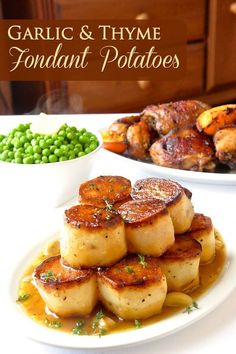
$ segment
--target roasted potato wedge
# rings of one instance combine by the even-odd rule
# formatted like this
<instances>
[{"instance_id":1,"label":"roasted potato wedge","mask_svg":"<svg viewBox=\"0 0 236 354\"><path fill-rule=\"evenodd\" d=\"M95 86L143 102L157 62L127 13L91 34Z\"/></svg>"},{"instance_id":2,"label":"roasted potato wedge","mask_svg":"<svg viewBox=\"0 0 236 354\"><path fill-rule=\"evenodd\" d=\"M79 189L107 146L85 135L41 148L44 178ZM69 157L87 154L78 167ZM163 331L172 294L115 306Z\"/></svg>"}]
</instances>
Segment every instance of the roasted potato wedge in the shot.
<instances>
[{"instance_id":1,"label":"roasted potato wedge","mask_svg":"<svg viewBox=\"0 0 236 354\"><path fill-rule=\"evenodd\" d=\"M39 293L49 309L49 310L62 317L79 316L84 316L90 314L94 307L98 299L96 276L92 270L77 270L63 265L60 256L53 256L42 262L35 270L33 275L34 283L37 288Z\"/></svg>"},{"instance_id":2,"label":"roasted potato wedge","mask_svg":"<svg viewBox=\"0 0 236 354\"><path fill-rule=\"evenodd\" d=\"M187 231L191 224L194 214L193 207L191 201L188 197L189 195L189 191L185 189L179 184L176 182L158 178L153 177L149 178L143 179L137 181L134 185L132 189L131 195L134 200L145 199L155 199L163 201L166 205L171 217L174 226L174 230L176 234L180 234ZM187 197L186 192L188 195Z\"/></svg>"},{"instance_id":3,"label":"roasted potato wedge","mask_svg":"<svg viewBox=\"0 0 236 354\"><path fill-rule=\"evenodd\" d=\"M189 292L193 290L198 287L199 283L199 267L201 252L201 246L198 242L191 238L186 236L178 235L180 236L176 236L174 245L170 248L168 250L165 254L160 257L161 266L164 273L167 279L168 291L185 291Z\"/></svg>"},{"instance_id":4,"label":"roasted potato wedge","mask_svg":"<svg viewBox=\"0 0 236 354\"><path fill-rule=\"evenodd\" d=\"M203 131L206 134L212 136L219 130L227 125L236 124L236 104L226 104L228 105L224 105L212 108L201 113L197 119L196 125L199 131Z\"/></svg>"},{"instance_id":5,"label":"roasted potato wedge","mask_svg":"<svg viewBox=\"0 0 236 354\"><path fill-rule=\"evenodd\" d=\"M61 231L61 237L60 248L63 261L73 267L77 268L82 267L82 268L93 267L106 266L114 264L127 254L124 224L119 214L109 210L99 208L89 205L77 205L65 211L64 220L64 225Z\"/></svg>"},{"instance_id":6,"label":"roasted potato wedge","mask_svg":"<svg viewBox=\"0 0 236 354\"><path fill-rule=\"evenodd\" d=\"M98 207L103 207L112 206L117 203L125 202L130 197L131 189L131 182L127 179L123 177L119 176L100 176L85 182L80 186L79 191L79 196L81 204L94 205Z\"/></svg>"},{"instance_id":7,"label":"roasted potato wedge","mask_svg":"<svg viewBox=\"0 0 236 354\"><path fill-rule=\"evenodd\" d=\"M142 262L138 256L129 256L114 266L98 272L98 278L99 298L105 307L123 319L144 319L156 314L160 313L166 296L167 289L166 278L161 269L157 258L143 257Z\"/></svg>"},{"instance_id":8,"label":"roasted potato wedge","mask_svg":"<svg viewBox=\"0 0 236 354\"><path fill-rule=\"evenodd\" d=\"M134 201L130 201L122 205L118 210L125 223L125 229L128 251L131 253L140 253L144 255L154 256L158 257L164 253L174 242L174 229L172 221L164 202L156 200L138 200Z\"/></svg>"}]
</instances>

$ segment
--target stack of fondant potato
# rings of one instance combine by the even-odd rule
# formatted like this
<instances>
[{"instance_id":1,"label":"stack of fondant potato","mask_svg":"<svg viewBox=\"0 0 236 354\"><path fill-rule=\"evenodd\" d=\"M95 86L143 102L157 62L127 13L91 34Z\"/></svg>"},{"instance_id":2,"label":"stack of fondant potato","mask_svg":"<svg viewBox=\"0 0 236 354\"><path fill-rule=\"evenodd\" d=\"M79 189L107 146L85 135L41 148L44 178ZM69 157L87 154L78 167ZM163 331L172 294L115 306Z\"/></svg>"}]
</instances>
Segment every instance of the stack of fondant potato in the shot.
<instances>
[{"instance_id":1,"label":"stack of fondant potato","mask_svg":"<svg viewBox=\"0 0 236 354\"><path fill-rule=\"evenodd\" d=\"M86 182L80 186L79 195L79 204L65 211L64 222L61 234L60 249L61 255L48 258L36 268L34 275L35 283L40 294L50 310L64 317L90 314L97 302L101 301L104 307L123 319L144 319L161 312L167 292L174 291L189 292L199 286L199 264L208 263L214 259L215 251L215 241L213 225L210 219L201 214L194 214L191 198L191 193L176 182L155 178L149 178L137 181L132 188L129 180L118 176L102 176ZM52 275L45 278L45 274Z\"/></svg>"}]
</instances>

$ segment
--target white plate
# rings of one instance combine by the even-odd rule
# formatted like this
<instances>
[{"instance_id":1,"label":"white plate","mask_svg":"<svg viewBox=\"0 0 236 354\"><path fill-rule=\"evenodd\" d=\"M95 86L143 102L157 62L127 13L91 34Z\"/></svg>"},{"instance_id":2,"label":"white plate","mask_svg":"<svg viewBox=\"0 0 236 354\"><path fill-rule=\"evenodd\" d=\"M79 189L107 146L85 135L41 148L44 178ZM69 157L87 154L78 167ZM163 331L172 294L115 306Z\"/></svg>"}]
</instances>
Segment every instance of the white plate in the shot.
<instances>
[{"instance_id":1,"label":"white plate","mask_svg":"<svg viewBox=\"0 0 236 354\"><path fill-rule=\"evenodd\" d=\"M27 266L43 247L48 237L26 252L24 257L19 263L15 265L15 269L10 276L8 287L8 305L9 309L8 314L14 323L14 327L24 335L43 343L62 347L91 349L100 348L121 347L145 342L157 339L171 334L182 329L199 320L220 305L233 290L236 284L235 278L236 266L236 257L234 241L231 235L231 227L227 221L219 230L222 234L228 250L227 255L227 260L223 271L218 280L211 289L198 299L199 310L194 311L189 314L181 312L158 323L146 326L142 328L127 331L115 334L106 335L100 338L97 336L78 336L47 328L36 323L27 316L15 302L17 295L17 290L21 276Z\"/></svg>"},{"instance_id":2,"label":"white plate","mask_svg":"<svg viewBox=\"0 0 236 354\"><path fill-rule=\"evenodd\" d=\"M122 160L130 163L130 166L134 166L147 173L161 177L177 180L183 182L191 182L205 184L223 185L232 186L236 186L236 173L215 173L201 172L189 171L171 168L163 167L156 165L152 163L148 163L139 161L111 152L107 150L103 149L105 150L108 158L110 157L113 161L118 160L121 164Z\"/></svg>"}]
</instances>

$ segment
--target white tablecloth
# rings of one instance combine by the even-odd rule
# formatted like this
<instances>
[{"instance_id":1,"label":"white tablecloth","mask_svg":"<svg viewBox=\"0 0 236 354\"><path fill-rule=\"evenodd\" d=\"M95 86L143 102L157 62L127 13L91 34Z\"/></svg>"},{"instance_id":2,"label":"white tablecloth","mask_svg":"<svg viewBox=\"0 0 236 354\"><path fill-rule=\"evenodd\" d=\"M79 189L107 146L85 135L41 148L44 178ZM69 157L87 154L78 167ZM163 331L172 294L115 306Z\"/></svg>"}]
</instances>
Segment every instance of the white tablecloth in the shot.
<instances>
[{"instance_id":1,"label":"white tablecloth","mask_svg":"<svg viewBox=\"0 0 236 354\"><path fill-rule=\"evenodd\" d=\"M1 240L0 263L0 277L1 283L0 300L1 308L0 331L1 340L0 345L1 353L14 353L18 352L26 354L73 354L75 350L54 347L35 342L23 336L21 330L14 325L14 318L9 318L7 310L4 306L4 300L7 295L8 290L5 285L11 270L17 264L17 260L23 255L24 249L37 241L39 230L47 230L61 218L63 207L51 210L47 208L28 207L23 199L21 208L14 206L14 197L10 193L10 186L6 186L9 190L9 199L0 199L0 234ZM176 333L162 339L140 345L122 349L94 350L95 354L106 352L113 353L119 353L152 354L156 353L175 354L179 353L193 354L197 353L206 354L212 353L216 354L229 353L235 353L236 343L236 289L223 304L218 307L215 311L198 322ZM209 212L209 208L214 208L215 221L219 224L229 221L232 225L232 235L235 239L235 248L236 246L235 210L236 193L234 188L221 187L216 189L214 186L194 185L184 184L193 191L193 202L197 200L198 211ZM101 151L92 171L91 176L109 173L123 175L134 180L148 175L144 172L134 168L130 169L114 162L108 163L106 155ZM107 125L113 118L108 115L76 115L70 119L80 119L85 127L96 129ZM0 117L0 129L7 126L9 118L15 121L16 117ZM85 350L76 350L78 354L86 352ZM232 282L236 283L236 274ZM0 183L1 181L1 170L0 172Z\"/></svg>"}]
</instances>

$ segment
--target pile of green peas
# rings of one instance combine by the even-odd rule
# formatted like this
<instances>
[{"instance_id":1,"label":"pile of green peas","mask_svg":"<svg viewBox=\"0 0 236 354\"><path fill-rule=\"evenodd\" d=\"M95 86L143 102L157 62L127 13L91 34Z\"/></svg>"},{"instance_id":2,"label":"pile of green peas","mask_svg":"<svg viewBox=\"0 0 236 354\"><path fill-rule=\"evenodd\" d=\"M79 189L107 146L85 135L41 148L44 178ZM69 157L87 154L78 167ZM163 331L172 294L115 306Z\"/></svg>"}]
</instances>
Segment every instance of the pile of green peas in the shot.
<instances>
[{"instance_id":1,"label":"pile of green peas","mask_svg":"<svg viewBox=\"0 0 236 354\"><path fill-rule=\"evenodd\" d=\"M56 134L51 135L33 134L30 129L31 122L27 124L21 124L7 135L0 135L0 160L3 161L20 164L35 164L52 163L70 160L84 156L96 149L99 144L99 142L96 136L84 128L78 130L76 127L71 127L66 124L64 124Z\"/></svg>"}]
</instances>

